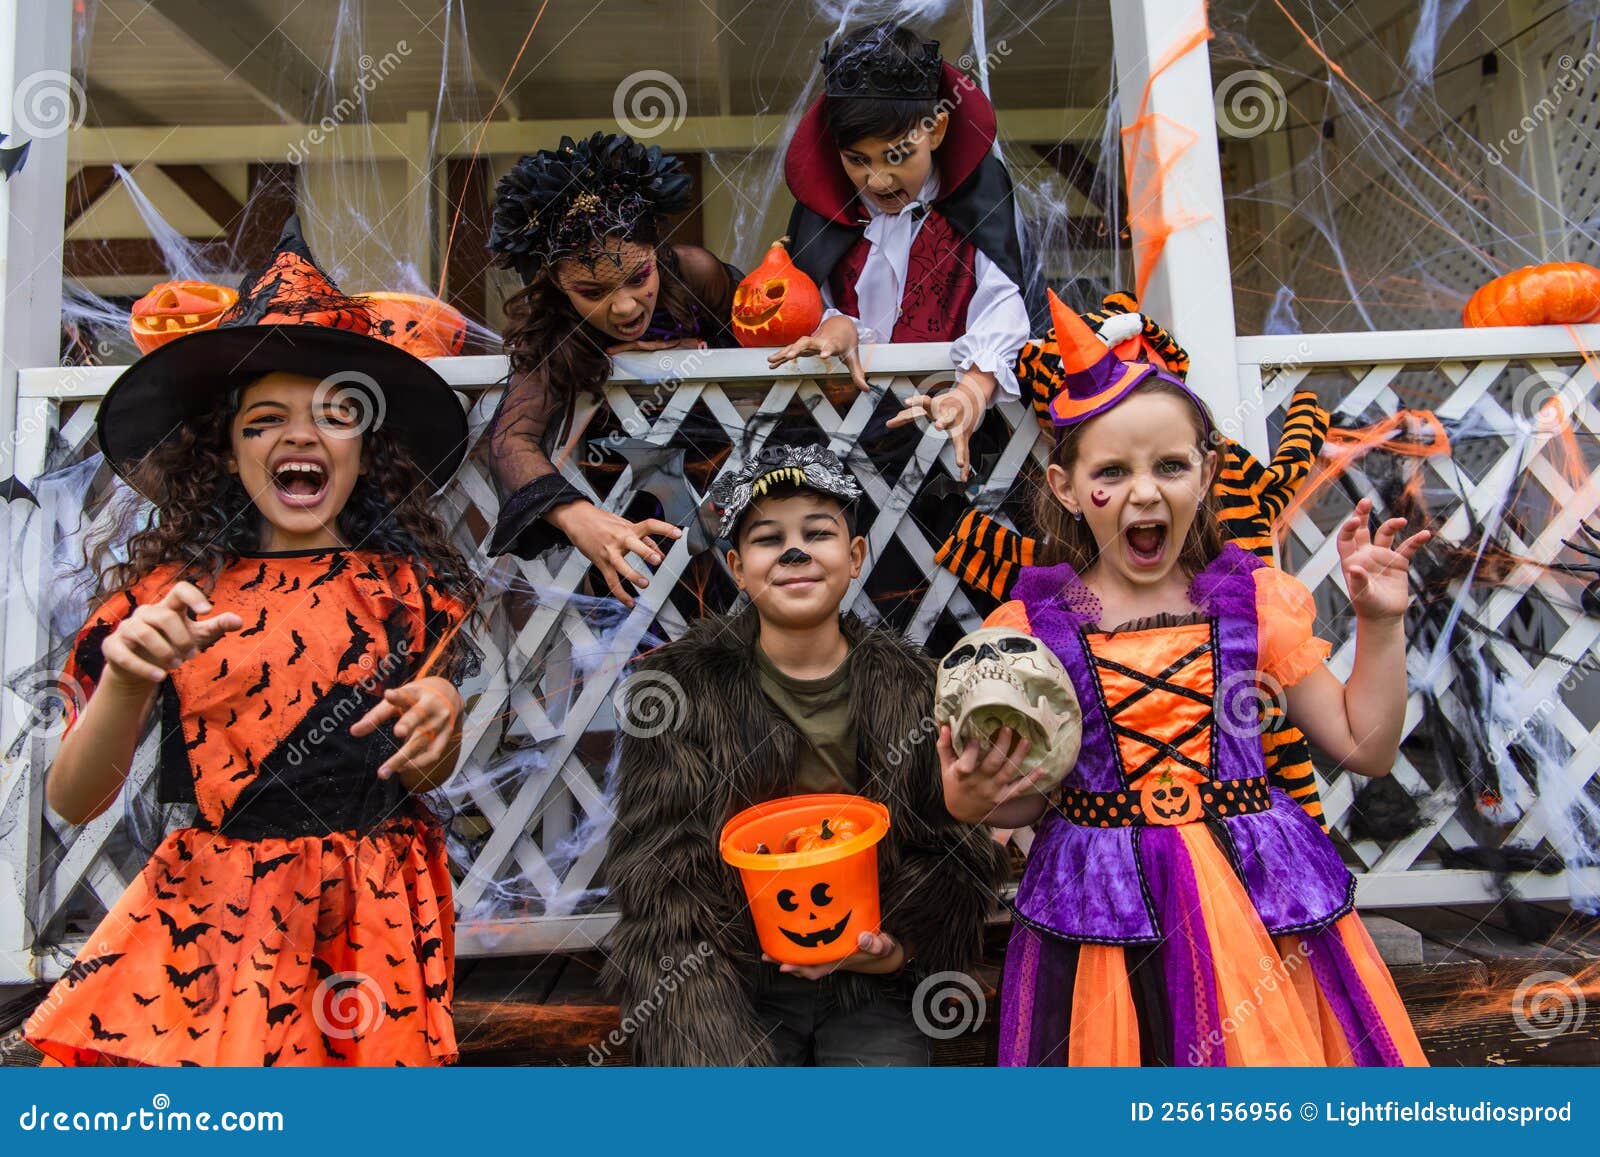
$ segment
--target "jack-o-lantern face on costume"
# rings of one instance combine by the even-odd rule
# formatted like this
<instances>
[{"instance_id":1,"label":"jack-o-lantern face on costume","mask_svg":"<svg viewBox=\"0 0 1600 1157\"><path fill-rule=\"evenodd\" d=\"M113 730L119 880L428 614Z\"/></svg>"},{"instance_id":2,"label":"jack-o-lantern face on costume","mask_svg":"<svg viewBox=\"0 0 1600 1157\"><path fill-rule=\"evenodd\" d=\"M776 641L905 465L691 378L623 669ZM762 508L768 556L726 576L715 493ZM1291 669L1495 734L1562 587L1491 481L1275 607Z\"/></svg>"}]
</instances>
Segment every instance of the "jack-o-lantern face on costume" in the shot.
<instances>
[{"instance_id":1,"label":"jack-o-lantern face on costume","mask_svg":"<svg viewBox=\"0 0 1600 1157\"><path fill-rule=\"evenodd\" d=\"M782 347L811 334L821 322L823 310L821 295L815 283L794 265L785 247L788 239L784 238L771 245L763 262L739 284L735 291L732 308L731 325L740 344L746 347Z\"/></svg>"},{"instance_id":2,"label":"jack-o-lantern face on costume","mask_svg":"<svg viewBox=\"0 0 1600 1157\"><path fill-rule=\"evenodd\" d=\"M821 948L833 943L843 935L851 920L853 909L840 912L829 881L820 879L800 890L790 885L779 889L774 898L779 911L779 929L786 938L800 948Z\"/></svg>"},{"instance_id":3,"label":"jack-o-lantern face on costume","mask_svg":"<svg viewBox=\"0 0 1600 1157\"><path fill-rule=\"evenodd\" d=\"M175 281L156 285L133 305L129 324L131 336L141 353L147 353L181 336L214 328L225 312L236 303L238 295L235 289L198 281Z\"/></svg>"},{"instance_id":4,"label":"jack-o-lantern face on costume","mask_svg":"<svg viewBox=\"0 0 1600 1157\"><path fill-rule=\"evenodd\" d=\"M1203 809L1198 786L1205 781L1203 776L1189 768L1164 768L1149 772L1131 785L1140 791L1140 806L1146 823L1163 826L1174 826L1194 822L1203 818Z\"/></svg>"}]
</instances>

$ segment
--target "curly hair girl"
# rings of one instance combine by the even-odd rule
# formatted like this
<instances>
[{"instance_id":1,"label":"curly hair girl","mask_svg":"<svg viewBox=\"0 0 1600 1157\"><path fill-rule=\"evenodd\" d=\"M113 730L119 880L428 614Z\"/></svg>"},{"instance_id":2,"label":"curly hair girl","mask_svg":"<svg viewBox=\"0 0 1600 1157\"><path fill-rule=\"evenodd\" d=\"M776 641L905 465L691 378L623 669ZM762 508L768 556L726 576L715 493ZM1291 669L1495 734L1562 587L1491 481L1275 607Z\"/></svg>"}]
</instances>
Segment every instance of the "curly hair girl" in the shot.
<instances>
[{"instance_id":1,"label":"curly hair girl","mask_svg":"<svg viewBox=\"0 0 1600 1157\"><path fill-rule=\"evenodd\" d=\"M91 553L99 579L99 599L130 588L158 568L177 562L183 566L174 579L189 581L208 594L224 567L260 547L265 519L244 488L238 473L230 471L230 431L249 383L241 383L218 394L218 405L182 426L140 461L133 476L137 489L155 503L146 524L127 538L125 562L110 553L116 528L92 543ZM363 469L337 519L338 533L351 548L382 553L390 559L391 578L400 561L431 567L439 587L470 609L476 606L483 587L432 508L428 486L399 439L380 426L360 434ZM451 675L471 664L471 651L461 633L456 631L439 657L439 674Z\"/></svg>"}]
</instances>

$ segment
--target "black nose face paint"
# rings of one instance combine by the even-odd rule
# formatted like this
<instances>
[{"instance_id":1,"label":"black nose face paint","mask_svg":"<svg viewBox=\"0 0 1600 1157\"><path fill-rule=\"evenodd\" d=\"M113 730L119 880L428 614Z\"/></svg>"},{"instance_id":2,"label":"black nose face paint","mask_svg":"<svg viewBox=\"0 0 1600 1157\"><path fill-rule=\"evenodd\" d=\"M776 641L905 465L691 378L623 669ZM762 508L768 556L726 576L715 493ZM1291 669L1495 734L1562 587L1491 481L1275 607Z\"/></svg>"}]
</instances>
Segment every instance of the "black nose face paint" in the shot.
<instances>
[{"instance_id":1,"label":"black nose face paint","mask_svg":"<svg viewBox=\"0 0 1600 1157\"><path fill-rule=\"evenodd\" d=\"M812 558L808 553L797 547L791 547L782 554L777 561L777 565L799 565L811 562Z\"/></svg>"}]
</instances>

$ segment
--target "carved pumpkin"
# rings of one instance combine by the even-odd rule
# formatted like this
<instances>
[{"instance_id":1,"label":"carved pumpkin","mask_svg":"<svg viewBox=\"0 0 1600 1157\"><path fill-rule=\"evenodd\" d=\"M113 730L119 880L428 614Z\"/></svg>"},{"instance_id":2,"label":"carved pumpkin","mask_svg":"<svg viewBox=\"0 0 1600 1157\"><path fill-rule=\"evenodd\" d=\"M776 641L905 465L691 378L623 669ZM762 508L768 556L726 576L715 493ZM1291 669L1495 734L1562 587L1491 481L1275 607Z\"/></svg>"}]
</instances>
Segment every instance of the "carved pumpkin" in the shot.
<instances>
[{"instance_id":1,"label":"carved pumpkin","mask_svg":"<svg viewBox=\"0 0 1600 1157\"><path fill-rule=\"evenodd\" d=\"M1577 261L1524 267L1491 281L1475 292L1464 310L1464 324L1469 327L1577 324L1600 319L1600 269Z\"/></svg>"},{"instance_id":2,"label":"carved pumpkin","mask_svg":"<svg viewBox=\"0 0 1600 1157\"><path fill-rule=\"evenodd\" d=\"M735 289L730 322L737 339L743 347L783 347L813 333L822 320L823 308L821 295L815 283L794 265L786 249L789 238L784 237L771 245L763 261Z\"/></svg>"},{"instance_id":3,"label":"carved pumpkin","mask_svg":"<svg viewBox=\"0 0 1600 1157\"><path fill-rule=\"evenodd\" d=\"M201 281L174 281L156 285L133 305L129 326L131 335L140 353L147 353L181 336L214 328L225 312L236 303L238 295L234 289Z\"/></svg>"},{"instance_id":4,"label":"carved pumpkin","mask_svg":"<svg viewBox=\"0 0 1600 1157\"><path fill-rule=\"evenodd\" d=\"M404 349L419 358L454 356L460 353L466 336L467 320L457 309L440 299L415 294L392 292L373 292L358 297L373 313L373 325L368 334Z\"/></svg>"},{"instance_id":5,"label":"carved pumpkin","mask_svg":"<svg viewBox=\"0 0 1600 1157\"><path fill-rule=\"evenodd\" d=\"M762 803L737 814L723 827L718 845L723 859L739 871L761 949L779 963L818 964L841 960L856 950L861 932L878 931L880 915L876 846L889 829L888 809L876 802L848 795L819 794L787 797Z\"/></svg>"},{"instance_id":6,"label":"carved pumpkin","mask_svg":"<svg viewBox=\"0 0 1600 1157\"><path fill-rule=\"evenodd\" d=\"M831 842L849 840L860 833L859 825L847 820L824 817L819 824L796 828L785 836L785 850L803 852L826 846Z\"/></svg>"},{"instance_id":7,"label":"carved pumpkin","mask_svg":"<svg viewBox=\"0 0 1600 1157\"><path fill-rule=\"evenodd\" d=\"M1140 791L1140 809L1146 823L1163 826L1174 826L1194 822L1203 818L1203 809L1198 787L1206 778L1189 768L1173 768L1169 766L1149 772L1131 785Z\"/></svg>"}]
</instances>

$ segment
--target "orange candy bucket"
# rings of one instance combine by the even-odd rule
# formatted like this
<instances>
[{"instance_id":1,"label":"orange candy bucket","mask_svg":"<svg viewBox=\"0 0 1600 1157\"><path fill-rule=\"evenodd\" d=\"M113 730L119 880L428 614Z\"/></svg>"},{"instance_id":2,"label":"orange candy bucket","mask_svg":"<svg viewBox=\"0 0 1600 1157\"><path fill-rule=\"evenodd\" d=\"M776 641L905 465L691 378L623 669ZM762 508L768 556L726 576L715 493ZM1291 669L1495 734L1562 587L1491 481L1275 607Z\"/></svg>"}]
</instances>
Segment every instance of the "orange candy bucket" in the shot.
<instances>
[{"instance_id":1,"label":"orange candy bucket","mask_svg":"<svg viewBox=\"0 0 1600 1157\"><path fill-rule=\"evenodd\" d=\"M841 794L809 794L785 797L751 807L734 816L723 827L719 843L721 858L740 871L762 951L781 963L812 965L838 961L857 951L860 932L878 932L880 918L877 847L890 828L888 809L863 797ZM789 837L804 829L806 850L787 851Z\"/></svg>"}]
</instances>

